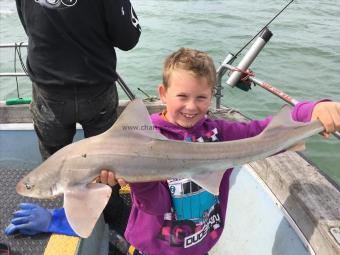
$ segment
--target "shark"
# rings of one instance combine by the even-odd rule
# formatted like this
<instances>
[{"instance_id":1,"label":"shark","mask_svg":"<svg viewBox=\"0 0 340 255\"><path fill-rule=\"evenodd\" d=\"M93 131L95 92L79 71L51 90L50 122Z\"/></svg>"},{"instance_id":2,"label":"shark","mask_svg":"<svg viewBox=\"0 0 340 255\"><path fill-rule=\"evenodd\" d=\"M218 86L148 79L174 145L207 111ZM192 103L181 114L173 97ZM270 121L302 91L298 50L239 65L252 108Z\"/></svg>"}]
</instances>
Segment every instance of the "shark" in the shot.
<instances>
[{"instance_id":1,"label":"shark","mask_svg":"<svg viewBox=\"0 0 340 255\"><path fill-rule=\"evenodd\" d=\"M170 140L157 131L152 125L148 111L142 100L136 99L127 105L125 109L111 128L102 134L81 140L62 148L21 179L16 186L17 193L24 196L36 198L52 198L63 193L63 202L66 216L72 228L80 237L85 238L89 236L108 201L111 194L111 187L105 184L93 182L102 169L115 171L117 178L123 178L128 182L145 182L165 180L175 178L189 178L193 181L213 194L218 194L220 182L226 169L268 157L293 146L307 138L324 130L322 124L318 121L306 123L297 122L292 120L290 107L286 106L282 108L278 114L273 117L269 125L258 135L253 137L232 141L208 143L198 143Z\"/></svg>"}]
</instances>

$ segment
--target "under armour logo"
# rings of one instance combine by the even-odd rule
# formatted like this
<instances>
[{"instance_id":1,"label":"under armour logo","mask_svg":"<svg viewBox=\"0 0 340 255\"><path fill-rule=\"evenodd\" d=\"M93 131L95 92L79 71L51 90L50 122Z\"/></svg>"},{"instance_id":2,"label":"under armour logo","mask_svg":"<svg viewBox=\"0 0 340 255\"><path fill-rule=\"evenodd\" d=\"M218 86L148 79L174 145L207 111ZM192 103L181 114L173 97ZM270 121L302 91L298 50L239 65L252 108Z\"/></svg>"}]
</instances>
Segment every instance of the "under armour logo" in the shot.
<instances>
[{"instance_id":1,"label":"under armour logo","mask_svg":"<svg viewBox=\"0 0 340 255\"><path fill-rule=\"evenodd\" d=\"M131 20L133 25L140 31L141 31L141 28L139 24L139 21L136 15L133 10L132 5L131 8Z\"/></svg>"}]
</instances>

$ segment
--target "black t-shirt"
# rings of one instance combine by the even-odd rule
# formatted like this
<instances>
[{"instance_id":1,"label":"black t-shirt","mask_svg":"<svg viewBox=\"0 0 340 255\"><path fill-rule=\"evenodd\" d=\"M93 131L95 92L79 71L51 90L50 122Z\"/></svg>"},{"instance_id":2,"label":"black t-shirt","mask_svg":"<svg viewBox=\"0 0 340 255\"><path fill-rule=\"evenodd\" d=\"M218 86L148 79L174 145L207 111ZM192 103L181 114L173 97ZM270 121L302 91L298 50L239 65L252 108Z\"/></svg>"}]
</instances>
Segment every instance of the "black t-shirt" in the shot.
<instances>
[{"instance_id":1,"label":"black t-shirt","mask_svg":"<svg viewBox=\"0 0 340 255\"><path fill-rule=\"evenodd\" d=\"M112 84L116 79L115 69L116 65L116 55L114 47L124 50L128 50L134 47L138 42L141 30L137 17L130 2L126 0L16 0L18 13L28 37L28 49L27 66L31 79L39 84L54 85L81 84Z\"/></svg>"}]
</instances>

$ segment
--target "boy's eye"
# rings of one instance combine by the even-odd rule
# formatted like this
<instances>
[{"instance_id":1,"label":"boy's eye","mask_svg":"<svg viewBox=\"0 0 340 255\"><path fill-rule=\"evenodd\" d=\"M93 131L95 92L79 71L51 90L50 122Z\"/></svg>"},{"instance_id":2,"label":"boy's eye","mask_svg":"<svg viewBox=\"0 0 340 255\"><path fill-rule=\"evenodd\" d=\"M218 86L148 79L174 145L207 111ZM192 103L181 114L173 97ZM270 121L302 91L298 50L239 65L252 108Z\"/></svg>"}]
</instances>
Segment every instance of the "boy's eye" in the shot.
<instances>
[{"instance_id":1,"label":"boy's eye","mask_svg":"<svg viewBox=\"0 0 340 255\"><path fill-rule=\"evenodd\" d=\"M183 94L179 94L178 96L177 94L177 97L184 98L188 97L187 96Z\"/></svg>"}]
</instances>

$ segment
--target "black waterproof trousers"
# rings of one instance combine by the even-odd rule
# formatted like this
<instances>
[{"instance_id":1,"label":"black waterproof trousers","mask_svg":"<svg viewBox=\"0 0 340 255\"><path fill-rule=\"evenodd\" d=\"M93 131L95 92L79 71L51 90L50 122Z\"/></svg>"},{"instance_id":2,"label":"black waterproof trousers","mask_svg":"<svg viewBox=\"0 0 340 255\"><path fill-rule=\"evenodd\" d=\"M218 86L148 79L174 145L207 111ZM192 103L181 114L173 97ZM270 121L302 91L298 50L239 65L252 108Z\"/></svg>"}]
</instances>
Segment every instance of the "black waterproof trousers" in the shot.
<instances>
[{"instance_id":1,"label":"black waterproof trousers","mask_svg":"<svg viewBox=\"0 0 340 255\"><path fill-rule=\"evenodd\" d=\"M81 124L83 128L85 137L89 137L100 134L110 128L117 118L118 97L115 85L103 85L99 86L87 85L48 86L39 85L33 82L31 110L35 130L39 140L39 148L43 159L45 159L61 148L72 143L76 130L76 123Z\"/></svg>"}]
</instances>

